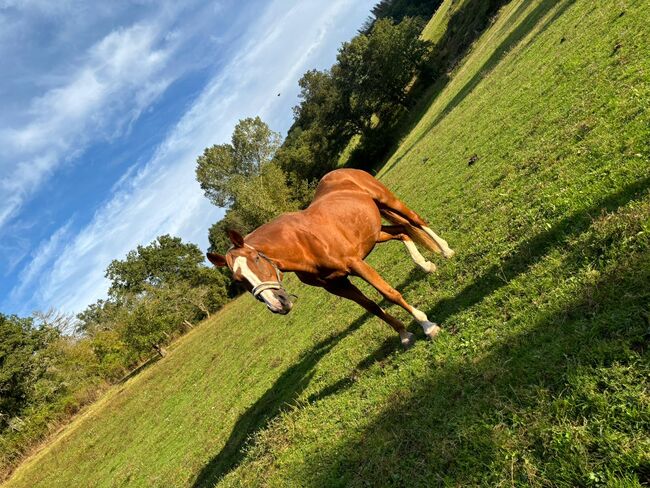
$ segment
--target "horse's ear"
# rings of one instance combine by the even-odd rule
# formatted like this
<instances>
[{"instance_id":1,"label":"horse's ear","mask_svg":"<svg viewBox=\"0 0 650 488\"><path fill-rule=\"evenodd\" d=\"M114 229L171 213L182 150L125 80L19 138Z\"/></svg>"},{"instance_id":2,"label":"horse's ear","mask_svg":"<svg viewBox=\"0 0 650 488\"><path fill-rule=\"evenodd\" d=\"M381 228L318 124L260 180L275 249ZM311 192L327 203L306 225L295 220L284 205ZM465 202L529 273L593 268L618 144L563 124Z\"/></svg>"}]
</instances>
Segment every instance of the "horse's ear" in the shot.
<instances>
[{"instance_id":1,"label":"horse's ear","mask_svg":"<svg viewBox=\"0 0 650 488\"><path fill-rule=\"evenodd\" d=\"M218 267L226 266L227 264L226 260L224 256L209 252L206 254L209 261L214 265Z\"/></svg>"},{"instance_id":2,"label":"horse's ear","mask_svg":"<svg viewBox=\"0 0 650 488\"><path fill-rule=\"evenodd\" d=\"M230 240L235 247L238 248L244 247L244 238L237 232L233 230L227 230L227 234Z\"/></svg>"}]
</instances>

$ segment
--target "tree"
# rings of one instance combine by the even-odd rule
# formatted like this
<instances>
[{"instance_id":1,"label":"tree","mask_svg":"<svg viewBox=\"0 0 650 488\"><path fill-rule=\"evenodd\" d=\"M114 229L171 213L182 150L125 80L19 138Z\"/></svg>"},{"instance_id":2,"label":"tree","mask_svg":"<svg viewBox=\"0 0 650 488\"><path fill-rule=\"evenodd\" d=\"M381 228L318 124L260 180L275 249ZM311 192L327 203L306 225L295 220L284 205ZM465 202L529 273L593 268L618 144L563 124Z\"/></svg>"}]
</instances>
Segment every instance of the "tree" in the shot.
<instances>
[{"instance_id":1,"label":"tree","mask_svg":"<svg viewBox=\"0 0 650 488\"><path fill-rule=\"evenodd\" d=\"M301 101L294 109L294 123L290 130L284 143L277 152L275 161L298 185L303 180L312 181L321 177L328 171L335 168L338 155L353 134L357 133L358 129L347 115L345 104L346 100L341 92L331 71L309 70L299 81L301 91L299 97Z\"/></svg>"},{"instance_id":2,"label":"tree","mask_svg":"<svg viewBox=\"0 0 650 488\"><path fill-rule=\"evenodd\" d=\"M298 209L298 205L292 198L292 193L287 183L287 178L283 171L274 163L268 163L261 168L258 174L252 175L247 178L240 178L233 182L233 193L237 196L232 208L248 228L254 229L284 212L294 211Z\"/></svg>"},{"instance_id":3,"label":"tree","mask_svg":"<svg viewBox=\"0 0 650 488\"><path fill-rule=\"evenodd\" d=\"M196 274L197 270L204 262L204 257L202 252L195 244L182 242L180 238L167 235L162 235L147 246L138 245L136 249L129 252L124 260L113 260L107 268L105 276L111 280L109 295L118 297L127 293L136 294L143 292L146 285L156 286L167 280L174 280L178 279L192 281Z\"/></svg>"},{"instance_id":4,"label":"tree","mask_svg":"<svg viewBox=\"0 0 650 488\"><path fill-rule=\"evenodd\" d=\"M408 90L416 75L427 65L430 43L419 38L423 24L421 20L400 16L398 12L407 12L411 6L417 10L424 6L424 1L416 4L408 2L380 2L376 8L378 17L369 27L340 48L336 64L326 71L311 70L304 74L299 83L301 89L299 105L294 108L294 123L274 160L292 179L313 181L337 166L339 156L354 135L361 135L361 141L354 153L355 158L377 158L391 141L393 127L408 105ZM393 21L393 13L403 19L398 25Z\"/></svg>"},{"instance_id":5,"label":"tree","mask_svg":"<svg viewBox=\"0 0 650 488\"><path fill-rule=\"evenodd\" d=\"M406 17L418 17L429 20L442 3L442 0L381 0L371 9L372 15L365 23L361 30L364 33L368 33L379 19L390 19L396 22L400 22Z\"/></svg>"},{"instance_id":6,"label":"tree","mask_svg":"<svg viewBox=\"0 0 650 488\"><path fill-rule=\"evenodd\" d=\"M49 327L35 328L33 318L21 318L14 315L8 316L0 313L0 427L3 428L11 418L18 415L29 404L29 400L33 386L38 379L43 374L44 366L37 361L37 353L59 337L60 333L55 329Z\"/></svg>"},{"instance_id":7,"label":"tree","mask_svg":"<svg viewBox=\"0 0 650 488\"><path fill-rule=\"evenodd\" d=\"M125 259L112 261L105 274L111 281L108 300L99 300L77 315L78 322L77 331L91 339L91 346L98 359L99 369L104 377L115 378L127 367L141 359L143 354L153 348L157 351L188 323L192 323L207 317L225 303L230 295L230 279L220 270L205 266L203 253L195 244L185 243L178 237L162 235L147 246L140 246L128 253Z\"/></svg>"},{"instance_id":8,"label":"tree","mask_svg":"<svg viewBox=\"0 0 650 488\"><path fill-rule=\"evenodd\" d=\"M337 57L337 64L333 72L340 89L347 102L348 115L360 129L363 134L373 127L373 116L377 116L381 119L382 114L389 114L397 108L405 106L408 85L426 62L430 46L430 42L420 39L422 25L421 21L411 18L406 18L398 24L389 19L381 19L376 22L369 34L360 34L342 46Z\"/></svg>"},{"instance_id":9,"label":"tree","mask_svg":"<svg viewBox=\"0 0 650 488\"><path fill-rule=\"evenodd\" d=\"M280 136L269 128L259 117L240 120L234 130L230 143L213 146L205 149L203 155L197 159L196 177L207 198L213 203L220 207L230 206L234 201L236 196L233 189L237 181L258 175L264 165L270 162L279 146Z\"/></svg>"}]
</instances>

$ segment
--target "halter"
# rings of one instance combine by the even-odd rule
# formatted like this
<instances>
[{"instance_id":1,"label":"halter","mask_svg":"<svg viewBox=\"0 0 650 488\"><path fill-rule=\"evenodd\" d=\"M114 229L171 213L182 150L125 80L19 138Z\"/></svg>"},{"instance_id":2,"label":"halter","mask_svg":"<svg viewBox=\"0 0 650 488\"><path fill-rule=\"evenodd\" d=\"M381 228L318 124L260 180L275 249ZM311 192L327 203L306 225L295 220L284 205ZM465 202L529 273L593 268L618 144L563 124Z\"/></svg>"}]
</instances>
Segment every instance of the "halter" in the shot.
<instances>
[{"instance_id":1,"label":"halter","mask_svg":"<svg viewBox=\"0 0 650 488\"><path fill-rule=\"evenodd\" d=\"M267 261L274 268L276 275L277 281L268 281L262 282L253 288L252 292L253 296L259 300L261 300L260 294L264 291L271 289L280 289L286 292L281 282L280 275L280 271L273 261L269 258L263 252L257 251L258 255Z\"/></svg>"},{"instance_id":2,"label":"halter","mask_svg":"<svg viewBox=\"0 0 650 488\"><path fill-rule=\"evenodd\" d=\"M280 276L281 272L274 262L267 256L262 252L257 250L248 244L243 244L247 247L256 251L258 255L268 262L272 266L275 271L277 280L275 281L266 281L262 282L256 286L252 289L252 293L255 298L261 301L264 301L260 296L262 292L271 289L287 291L283 287ZM233 248L232 246L229 250Z\"/></svg>"}]
</instances>

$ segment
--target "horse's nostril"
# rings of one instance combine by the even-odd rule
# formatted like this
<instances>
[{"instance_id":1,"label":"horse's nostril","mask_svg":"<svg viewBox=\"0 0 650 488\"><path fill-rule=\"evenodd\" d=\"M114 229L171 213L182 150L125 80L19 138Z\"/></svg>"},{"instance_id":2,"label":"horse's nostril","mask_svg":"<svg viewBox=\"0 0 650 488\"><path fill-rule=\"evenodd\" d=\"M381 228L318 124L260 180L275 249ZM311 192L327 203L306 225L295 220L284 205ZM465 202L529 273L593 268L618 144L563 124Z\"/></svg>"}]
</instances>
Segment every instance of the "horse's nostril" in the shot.
<instances>
[{"instance_id":1,"label":"horse's nostril","mask_svg":"<svg viewBox=\"0 0 650 488\"><path fill-rule=\"evenodd\" d=\"M289 303L289 296L282 290L277 290L275 293L275 297L283 304Z\"/></svg>"}]
</instances>

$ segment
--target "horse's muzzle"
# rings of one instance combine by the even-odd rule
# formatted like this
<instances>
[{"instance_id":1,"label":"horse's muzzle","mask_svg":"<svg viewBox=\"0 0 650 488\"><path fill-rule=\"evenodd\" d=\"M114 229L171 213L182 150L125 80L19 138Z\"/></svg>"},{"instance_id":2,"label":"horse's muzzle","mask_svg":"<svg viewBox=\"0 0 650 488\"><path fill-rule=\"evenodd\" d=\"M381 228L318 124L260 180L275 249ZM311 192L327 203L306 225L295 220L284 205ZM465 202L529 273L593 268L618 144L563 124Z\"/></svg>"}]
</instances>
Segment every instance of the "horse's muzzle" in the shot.
<instances>
[{"instance_id":1,"label":"horse's muzzle","mask_svg":"<svg viewBox=\"0 0 650 488\"><path fill-rule=\"evenodd\" d=\"M284 315L288 314L291 310L293 306L293 304L290 297L284 289L276 289L278 290L273 290L273 294L276 299L280 302L282 308L278 309L268 307L274 313Z\"/></svg>"},{"instance_id":2,"label":"horse's muzzle","mask_svg":"<svg viewBox=\"0 0 650 488\"><path fill-rule=\"evenodd\" d=\"M264 302L269 310L274 313L284 315L288 314L291 310L293 306L290 296L283 288L276 288L278 289L267 290L272 293L274 300L265 299L262 294L258 294L254 297L259 301Z\"/></svg>"}]
</instances>

